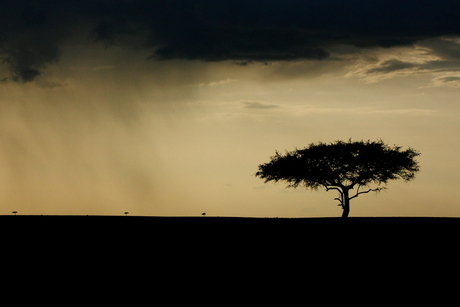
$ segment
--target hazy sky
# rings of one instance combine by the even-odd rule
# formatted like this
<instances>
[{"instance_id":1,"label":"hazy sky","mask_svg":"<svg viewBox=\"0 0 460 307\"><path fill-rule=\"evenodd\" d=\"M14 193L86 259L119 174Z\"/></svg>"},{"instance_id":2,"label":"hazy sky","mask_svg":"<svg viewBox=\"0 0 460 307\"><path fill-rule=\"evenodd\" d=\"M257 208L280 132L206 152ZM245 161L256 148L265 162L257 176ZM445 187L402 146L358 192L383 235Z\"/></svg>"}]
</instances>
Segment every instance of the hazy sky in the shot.
<instances>
[{"instance_id":1,"label":"hazy sky","mask_svg":"<svg viewBox=\"0 0 460 307\"><path fill-rule=\"evenodd\" d=\"M89 214L174 215L259 216L299 217L341 216L334 192L288 189L282 184L266 184L254 176L259 164L267 162L275 152L300 148L319 141L383 139L386 143L419 149L421 170L412 183L390 182L387 190L377 195L365 194L351 201L351 216L460 216L460 104L460 3L456 1L340 1L252 1L248 0L88 1L19 1L0 1L0 214L10 214L15 210L20 214Z\"/></svg>"}]
</instances>

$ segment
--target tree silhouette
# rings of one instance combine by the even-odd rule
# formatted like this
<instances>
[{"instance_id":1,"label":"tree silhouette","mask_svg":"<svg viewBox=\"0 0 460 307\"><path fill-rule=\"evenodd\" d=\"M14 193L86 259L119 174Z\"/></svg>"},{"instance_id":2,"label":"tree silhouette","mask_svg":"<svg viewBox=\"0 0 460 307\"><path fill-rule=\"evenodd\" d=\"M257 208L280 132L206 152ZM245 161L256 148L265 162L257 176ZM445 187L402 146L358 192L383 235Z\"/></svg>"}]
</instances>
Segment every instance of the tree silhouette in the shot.
<instances>
[{"instance_id":1,"label":"tree silhouette","mask_svg":"<svg viewBox=\"0 0 460 307\"><path fill-rule=\"evenodd\" d=\"M419 166L415 158L421 154L412 148L403 151L400 146L391 147L380 141L352 141L351 138L348 142L338 141L328 144L324 143L312 144L303 149L296 149L290 152L286 151L284 155L276 151L270 162L258 166L258 170L255 175L265 180L265 183L271 181L284 181L291 187L304 186L313 190L323 187L328 191L335 190L339 192L339 197L335 198L343 209L342 218L348 217L350 210L350 201L362 194L373 192L378 192L386 188L381 186L389 181L401 178L405 181L409 181L415 178L415 172L419 171ZM356 188L356 193L350 197L350 191ZM376 184L377 188L371 188L369 184Z\"/></svg>"}]
</instances>

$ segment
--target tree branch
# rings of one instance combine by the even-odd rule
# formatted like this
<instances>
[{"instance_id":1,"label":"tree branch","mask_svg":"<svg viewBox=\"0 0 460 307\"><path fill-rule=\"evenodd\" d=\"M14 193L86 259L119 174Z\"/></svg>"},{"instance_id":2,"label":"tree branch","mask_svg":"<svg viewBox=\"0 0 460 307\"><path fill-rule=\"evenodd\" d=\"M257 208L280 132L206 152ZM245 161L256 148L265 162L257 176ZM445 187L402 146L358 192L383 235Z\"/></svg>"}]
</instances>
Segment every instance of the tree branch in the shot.
<instances>
[{"instance_id":1,"label":"tree branch","mask_svg":"<svg viewBox=\"0 0 460 307\"><path fill-rule=\"evenodd\" d=\"M359 185L357 191L357 192L354 196L350 197L350 200L355 198L359 196L357 195L364 194L371 192L378 192L384 189L383 187L381 188L370 189L366 191L359 192L359 188L360 189L362 185Z\"/></svg>"},{"instance_id":2,"label":"tree branch","mask_svg":"<svg viewBox=\"0 0 460 307\"><path fill-rule=\"evenodd\" d=\"M332 190L336 190L339 191L340 194L343 195L343 193L339 187L334 186L330 187L326 185L325 184L326 191Z\"/></svg>"},{"instance_id":3,"label":"tree branch","mask_svg":"<svg viewBox=\"0 0 460 307\"><path fill-rule=\"evenodd\" d=\"M334 187L329 187L325 185L326 191L333 190L337 190L339 193L340 194L340 198L338 198L338 197L333 200L338 200L340 204L339 205L343 207L344 207L343 197L343 193L341 189L338 187L332 186Z\"/></svg>"},{"instance_id":4,"label":"tree branch","mask_svg":"<svg viewBox=\"0 0 460 307\"><path fill-rule=\"evenodd\" d=\"M342 206L342 209L344 207L343 200L339 198L337 198L333 199L339 201L339 205L337 206Z\"/></svg>"}]
</instances>

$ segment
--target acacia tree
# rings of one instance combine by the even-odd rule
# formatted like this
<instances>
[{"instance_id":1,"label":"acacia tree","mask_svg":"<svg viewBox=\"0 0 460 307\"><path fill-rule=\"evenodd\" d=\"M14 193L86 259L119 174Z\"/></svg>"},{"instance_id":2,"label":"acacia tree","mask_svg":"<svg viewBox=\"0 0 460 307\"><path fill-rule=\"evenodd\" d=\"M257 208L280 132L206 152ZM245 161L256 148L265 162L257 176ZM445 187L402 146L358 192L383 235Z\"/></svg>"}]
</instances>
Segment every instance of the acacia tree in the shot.
<instances>
[{"instance_id":1,"label":"acacia tree","mask_svg":"<svg viewBox=\"0 0 460 307\"><path fill-rule=\"evenodd\" d=\"M348 217L350 210L350 201L362 194L381 191L389 180L401 179L409 181L415 178L415 174L419 169L418 162L414 159L421 154L413 149L401 150L400 146L391 147L380 141L353 141L351 139L347 142L339 141L328 144L324 143L312 144L303 149L299 149L281 154L277 151L268 163L260 164L255 176L265 179L265 183L271 181L276 182L283 181L293 188L300 186L314 190L324 187L326 191L335 190L339 192L339 197L335 199L343 209L342 217ZM356 188L355 192L350 198L350 192ZM370 184L377 184L376 188L371 188Z\"/></svg>"}]
</instances>

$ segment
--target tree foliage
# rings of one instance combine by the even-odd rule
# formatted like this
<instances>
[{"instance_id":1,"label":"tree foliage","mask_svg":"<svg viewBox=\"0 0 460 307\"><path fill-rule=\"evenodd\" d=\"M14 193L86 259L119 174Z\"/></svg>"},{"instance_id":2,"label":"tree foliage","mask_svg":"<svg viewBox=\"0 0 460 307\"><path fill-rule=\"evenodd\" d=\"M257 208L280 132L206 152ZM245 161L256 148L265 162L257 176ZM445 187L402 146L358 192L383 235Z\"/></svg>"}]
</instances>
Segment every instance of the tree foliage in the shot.
<instances>
[{"instance_id":1,"label":"tree foliage","mask_svg":"<svg viewBox=\"0 0 460 307\"><path fill-rule=\"evenodd\" d=\"M401 179L409 181L415 178L415 174L419 169L418 162L414 159L421 154L412 148L403 151L401 146L390 147L382 141L353 141L351 139L347 142L339 141L329 144L323 143L311 144L306 148L287 151L283 154L277 151L268 163L260 164L256 176L266 180L264 182L277 182L282 181L287 183L289 187L303 186L315 190L323 186L327 191L333 189L338 191L340 195L339 201L343 208L349 211L348 204L349 200L356 197L360 194L382 190L381 184L387 184L389 180ZM363 187L369 187L371 183L378 184L378 188L359 191ZM353 189L357 187L356 195L349 197L347 192Z\"/></svg>"}]
</instances>

